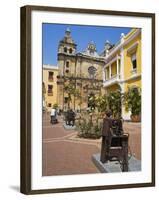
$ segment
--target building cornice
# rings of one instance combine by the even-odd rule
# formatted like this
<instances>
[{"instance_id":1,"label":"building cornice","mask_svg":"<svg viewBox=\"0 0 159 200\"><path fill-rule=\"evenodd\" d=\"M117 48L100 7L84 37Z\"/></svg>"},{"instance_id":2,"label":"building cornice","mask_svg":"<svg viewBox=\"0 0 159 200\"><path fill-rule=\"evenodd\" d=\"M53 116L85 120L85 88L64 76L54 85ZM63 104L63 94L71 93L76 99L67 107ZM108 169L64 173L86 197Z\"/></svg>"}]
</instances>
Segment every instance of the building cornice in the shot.
<instances>
[{"instance_id":1,"label":"building cornice","mask_svg":"<svg viewBox=\"0 0 159 200\"><path fill-rule=\"evenodd\" d=\"M96 82L101 82L102 84L103 80L101 79L94 78L94 79L86 77L77 76L73 76L61 75L63 76L59 76L59 80L62 79L75 80L89 81L93 81L92 80Z\"/></svg>"},{"instance_id":2,"label":"building cornice","mask_svg":"<svg viewBox=\"0 0 159 200\"><path fill-rule=\"evenodd\" d=\"M141 78L141 74L135 74L137 75L133 75L133 76L128 78L124 80L121 80L120 83L122 83L132 80L136 79Z\"/></svg>"},{"instance_id":3,"label":"building cornice","mask_svg":"<svg viewBox=\"0 0 159 200\"><path fill-rule=\"evenodd\" d=\"M116 56L107 63L106 64L104 67L105 68L109 67L109 65L110 65L114 62L118 60L116 59L121 59L121 56Z\"/></svg>"},{"instance_id":4,"label":"building cornice","mask_svg":"<svg viewBox=\"0 0 159 200\"><path fill-rule=\"evenodd\" d=\"M118 46L116 46L112 49L111 49L109 54L108 55L105 59L106 63L107 61L107 60L111 59L109 58L111 57L119 50L123 47L125 46L131 41L135 38L141 33L141 29L139 29L127 39L123 42L120 42L116 45Z\"/></svg>"},{"instance_id":5,"label":"building cornice","mask_svg":"<svg viewBox=\"0 0 159 200\"><path fill-rule=\"evenodd\" d=\"M139 43L138 41L136 42L127 49L127 53L130 54L131 54L131 52L135 50L137 47Z\"/></svg>"},{"instance_id":6,"label":"building cornice","mask_svg":"<svg viewBox=\"0 0 159 200\"><path fill-rule=\"evenodd\" d=\"M85 55L81 53L77 53L73 55L72 55L65 53L58 53L58 56L66 56L75 58L79 59L78 58L88 59L86 60L92 60L100 62L105 63L105 59L102 57L95 57L91 56L93 57Z\"/></svg>"},{"instance_id":7,"label":"building cornice","mask_svg":"<svg viewBox=\"0 0 159 200\"><path fill-rule=\"evenodd\" d=\"M88 55L85 55L81 53L77 53L77 55L76 53L77 57L84 58L90 60L92 60L105 63L105 60L101 57L93 57L92 55L92 57Z\"/></svg>"},{"instance_id":8,"label":"building cornice","mask_svg":"<svg viewBox=\"0 0 159 200\"><path fill-rule=\"evenodd\" d=\"M58 67L53 65L43 65L43 68L41 69L46 70L57 70L58 72Z\"/></svg>"},{"instance_id":9,"label":"building cornice","mask_svg":"<svg viewBox=\"0 0 159 200\"><path fill-rule=\"evenodd\" d=\"M128 79L122 80L120 79L120 75L119 74L113 78L109 79L105 81L103 81L103 87L106 88L111 86L115 84L120 84L133 80L140 78L141 78L141 74L137 74L132 76L133 77L126 78Z\"/></svg>"},{"instance_id":10,"label":"building cornice","mask_svg":"<svg viewBox=\"0 0 159 200\"><path fill-rule=\"evenodd\" d=\"M66 45L77 46L77 44L76 43L72 43L61 41L59 42L60 46L62 43L62 45Z\"/></svg>"}]
</instances>

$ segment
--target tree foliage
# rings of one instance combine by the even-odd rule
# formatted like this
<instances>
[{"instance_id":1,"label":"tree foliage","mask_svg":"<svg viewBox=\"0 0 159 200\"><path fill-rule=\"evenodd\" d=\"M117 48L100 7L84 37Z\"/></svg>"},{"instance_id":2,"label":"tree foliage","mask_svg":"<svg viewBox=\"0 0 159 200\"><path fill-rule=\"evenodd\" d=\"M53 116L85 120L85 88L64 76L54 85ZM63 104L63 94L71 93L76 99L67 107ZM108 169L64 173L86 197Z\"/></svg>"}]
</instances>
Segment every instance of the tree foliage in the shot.
<instances>
[{"instance_id":1,"label":"tree foliage","mask_svg":"<svg viewBox=\"0 0 159 200\"><path fill-rule=\"evenodd\" d=\"M141 113L141 92L139 88L128 88L128 90L124 95L124 102L126 110L128 111L130 110L132 115L140 115Z\"/></svg>"},{"instance_id":2,"label":"tree foliage","mask_svg":"<svg viewBox=\"0 0 159 200\"><path fill-rule=\"evenodd\" d=\"M108 109L112 111L113 117L119 118L120 116L121 118L121 113L122 99L122 95L120 90L115 90L117 91L113 91L109 93L107 97Z\"/></svg>"}]
</instances>

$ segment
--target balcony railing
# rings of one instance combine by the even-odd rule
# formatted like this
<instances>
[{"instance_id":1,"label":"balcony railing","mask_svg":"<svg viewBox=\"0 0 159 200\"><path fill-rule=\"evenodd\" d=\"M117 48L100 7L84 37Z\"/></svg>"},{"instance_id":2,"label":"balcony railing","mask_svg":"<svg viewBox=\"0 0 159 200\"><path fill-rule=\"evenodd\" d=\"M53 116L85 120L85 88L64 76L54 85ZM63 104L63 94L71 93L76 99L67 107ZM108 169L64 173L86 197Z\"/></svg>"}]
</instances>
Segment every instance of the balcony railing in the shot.
<instances>
[{"instance_id":1,"label":"balcony railing","mask_svg":"<svg viewBox=\"0 0 159 200\"><path fill-rule=\"evenodd\" d=\"M120 74L116 74L112 76L110 77L112 78L106 79L103 83L104 88L105 87L110 86L114 84L119 82L120 80Z\"/></svg>"}]
</instances>

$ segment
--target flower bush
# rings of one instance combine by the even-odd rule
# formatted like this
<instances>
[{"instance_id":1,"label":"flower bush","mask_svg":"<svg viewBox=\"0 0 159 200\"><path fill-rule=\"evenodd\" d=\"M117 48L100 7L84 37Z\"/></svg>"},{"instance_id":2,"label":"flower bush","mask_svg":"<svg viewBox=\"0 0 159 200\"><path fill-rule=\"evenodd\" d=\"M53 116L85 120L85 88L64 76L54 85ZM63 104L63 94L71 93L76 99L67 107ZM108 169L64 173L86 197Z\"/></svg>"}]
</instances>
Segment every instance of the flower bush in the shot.
<instances>
[{"instance_id":1,"label":"flower bush","mask_svg":"<svg viewBox=\"0 0 159 200\"><path fill-rule=\"evenodd\" d=\"M100 138L101 137L101 133L102 123L101 123L99 118L96 118L95 120L95 116L89 115L88 117L87 113L85 116L81 117L78 121L77 123L76 121L76 125L78 132L78 136L83 138L96 139Z\"/></svg>"},{"instance_id":2,"label":"flower bush","mask_svg":"<svg viewBox=\"0 0 159 200\"><path fill-rule=\"evenodd\" d=\"M124 103L127 111L129 111L130 109L132 116L136 115L140 115L141 113L141 92L139 88L129 88L127 92L124 95Z\"/></svg>"},{"instance_id":3,"label":"flower bush","mask_svg":"<svg viewBox=\"0 0 159 200\"><path fill-rule=\"evenodd\" d=\"M122 99L123 97L120 90L115 90L117 91L113 91L108 94L107 99L108 109L112 111L113 117L118 118L122 117L121 116L121 111Z\"/></svg>"}]
</instances>

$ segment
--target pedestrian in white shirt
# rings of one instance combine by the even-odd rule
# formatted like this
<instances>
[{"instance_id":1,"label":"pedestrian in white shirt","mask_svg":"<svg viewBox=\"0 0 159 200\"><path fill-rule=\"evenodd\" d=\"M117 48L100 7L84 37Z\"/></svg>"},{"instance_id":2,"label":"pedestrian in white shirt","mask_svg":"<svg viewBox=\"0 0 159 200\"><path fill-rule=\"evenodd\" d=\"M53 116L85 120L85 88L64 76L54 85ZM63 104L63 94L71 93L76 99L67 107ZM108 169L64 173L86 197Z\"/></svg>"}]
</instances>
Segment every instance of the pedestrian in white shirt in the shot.
<instances>
[{"instance_id":1,"label":"pedestrian in white shirt","mask_svg":"<svg viewBox=\"0 0 159 200\"><path fill-rule=\"evenodd\" d=\"M52 124L57 123L56 114L56 110L57 109L53 108L52 107L50 116L51 118L51 122Z\"/></svg>"}]
</instances>

